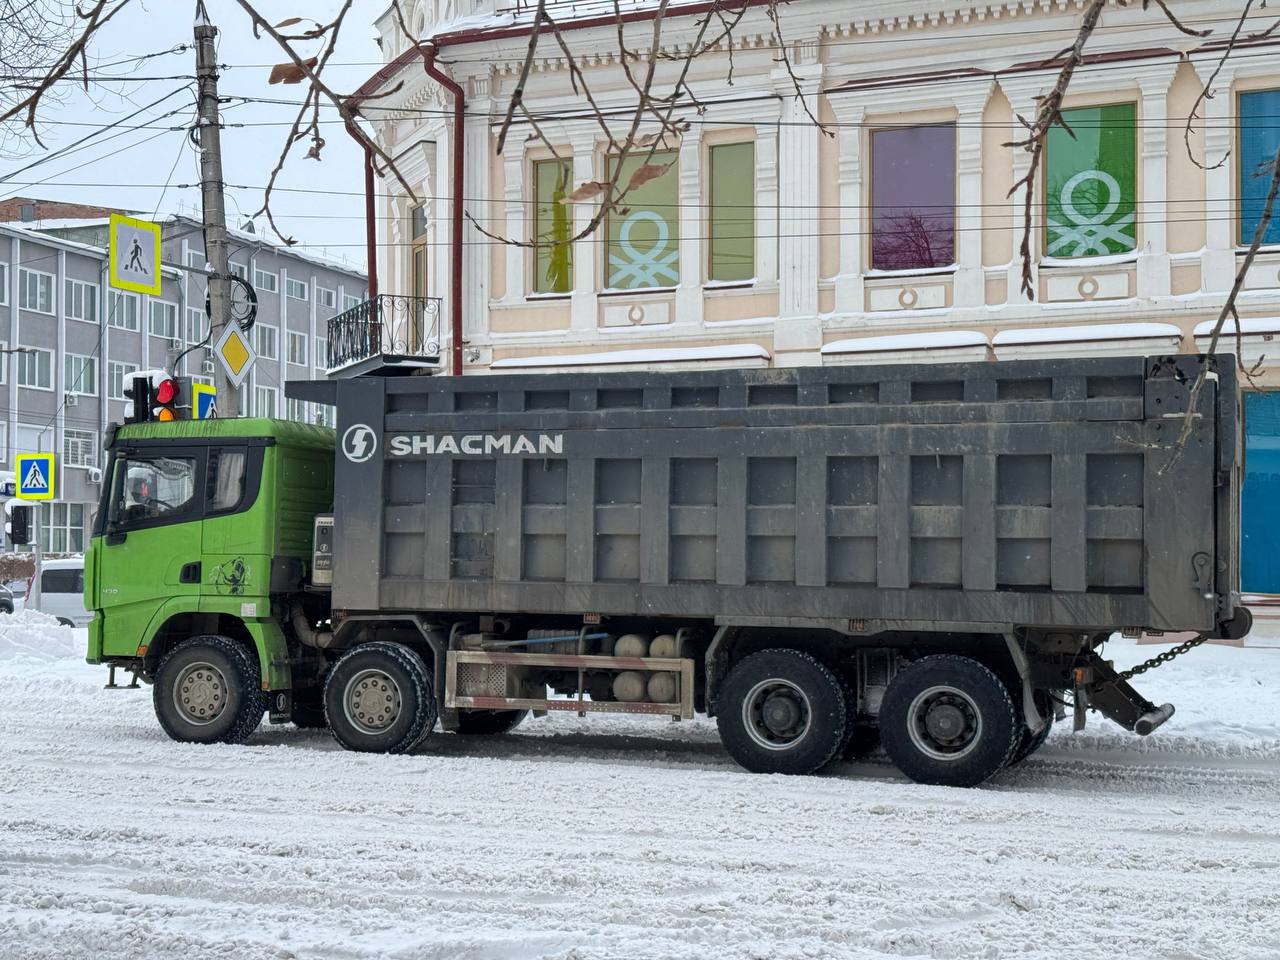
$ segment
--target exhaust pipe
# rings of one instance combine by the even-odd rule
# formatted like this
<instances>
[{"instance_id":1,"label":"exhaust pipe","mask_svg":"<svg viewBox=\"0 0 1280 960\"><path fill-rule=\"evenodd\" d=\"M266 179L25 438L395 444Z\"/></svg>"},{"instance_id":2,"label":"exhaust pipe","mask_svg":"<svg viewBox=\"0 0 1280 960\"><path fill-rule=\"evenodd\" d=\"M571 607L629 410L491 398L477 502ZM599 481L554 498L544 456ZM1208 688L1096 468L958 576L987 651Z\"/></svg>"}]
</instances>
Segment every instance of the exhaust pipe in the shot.
<instances>
[{"instance_id":1,"label":"exhaust pipe","mask_svg":"<svg viewBox=\"0 0 1280 960\"><path fill-rule=\"evenodd\" d=\"M1174 715L1175 711L1174 705L1167 703L1144 714L1137 719L1134 726L1134 733L1145 737L1162 725Z\"/></svg>"},{"instance_id":2,"label":"exhaust pipe","mask_svg":"<svg viewBox=\"0 0 1280 960\"><path fill-rule=\"evenodd\" d=\"M334 641L333 633L329 630L315 630L308 620L300 604L295 603L291 606L290 615L290 622L299 641L305 645L322 650L330 648Z\"/></svg>"}]
</instances>

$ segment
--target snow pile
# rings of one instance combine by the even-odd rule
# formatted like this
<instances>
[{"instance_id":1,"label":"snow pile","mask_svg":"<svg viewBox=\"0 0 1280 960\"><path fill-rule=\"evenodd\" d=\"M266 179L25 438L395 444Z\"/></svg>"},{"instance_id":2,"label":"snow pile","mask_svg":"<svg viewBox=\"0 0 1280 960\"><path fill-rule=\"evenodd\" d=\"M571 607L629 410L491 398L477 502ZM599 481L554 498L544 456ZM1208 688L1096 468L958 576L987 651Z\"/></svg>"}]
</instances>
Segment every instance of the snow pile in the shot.
<instances>
[{"instance_id":1,"label":"snow pile","mask_svg":"<svg viewBox=\"0 0 1280 960\"><path fill-rule=\"evenodd\" d=\"M85 652L83 639L78 640L74 629L60 624L54 617L33 610L22 609L11 615L0 615L0 663L19 665L72 659L83 659Z\"/></svg>"}]
</instances>

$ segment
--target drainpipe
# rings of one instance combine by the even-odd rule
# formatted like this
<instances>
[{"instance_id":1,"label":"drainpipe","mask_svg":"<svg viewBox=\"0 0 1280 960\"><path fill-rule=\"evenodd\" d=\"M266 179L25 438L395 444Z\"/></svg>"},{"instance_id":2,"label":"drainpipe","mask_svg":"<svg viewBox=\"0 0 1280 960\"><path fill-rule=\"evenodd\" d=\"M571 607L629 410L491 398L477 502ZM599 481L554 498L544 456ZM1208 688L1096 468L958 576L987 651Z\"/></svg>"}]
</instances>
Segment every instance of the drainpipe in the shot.
<instances>
[{"instance_id":1,"label":"drainpipe","mask_svg":"<svg viewBox=\"0 0 1280 960\"><path fill-rule=\"evenodd\" d=\"M368 284L368 300L376 301L378 294L378 270L377 263L375 195L374 191L375 181L374 155L372 150L355 130L352 122L348 120L345 125L348 133L361 147L364 153L364 174L367 264Z\"/></svg>"},{"instance_id":2,"label":"drainpipe","mask_svg":"<svg viewBox=\"0 0 1280 960\"><path fill-rule=\"evenodd\" d=\"M435 63L437 49L433 44L422 48L425 72L452 93L454 100L454 133L452 145L451 208L451 266L450 301L451 371L454 376L462 374L462 318L463 240L464 159L464 130L465 96L463 89L447 74L439 70Z\"/></svg>"}]
</instances>

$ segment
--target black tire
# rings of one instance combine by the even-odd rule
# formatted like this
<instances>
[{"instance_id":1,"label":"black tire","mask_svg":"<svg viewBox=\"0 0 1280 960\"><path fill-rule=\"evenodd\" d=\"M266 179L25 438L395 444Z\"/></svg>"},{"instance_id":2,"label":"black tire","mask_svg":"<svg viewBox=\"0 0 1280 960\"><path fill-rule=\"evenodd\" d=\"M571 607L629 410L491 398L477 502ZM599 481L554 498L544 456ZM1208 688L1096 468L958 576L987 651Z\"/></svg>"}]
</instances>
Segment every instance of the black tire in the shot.
<instances>
[{"instance_id":1,"label":"black tire","mask_svg":"<svg viewBox=\"0 0 1280 960\"><path fill-rule=\"evenodd\" d=\"M1019 743L1021 729L1009 691L995 673L974 659L953 655L933 655L916 661L897 674L886 691L880 713L880 735L885 751L901 772L918 783L971 787L982 783L1006 764Z\"/></svg>"},{"instance_id":2,"label":"black tire","mask_svg":"<svg viewBox=\"0 0 1280 960\"><path fill-rule=\"evenodd\" d=\"M844 742L848 715L842 683L828 668L808 654L793 649L770 649L750 655L733 666L724 680L717 699L717 725L723 745L736 762L748 770L761 773L808 774L821 768L837 755Z\"/></svg>"},{"instance_id":3,"label":"black tire","mask_svg":"<svg viewBox=\"0 0 1280 960\"><path fill-rule=\"evenodd\" d=\"M1048 691L1036 690L1033 693L1037 709L1049 720L1038 733L1032 733L1026 725L1022 723L1019 743L1009 761L1008 766L1016 766L1031 756L1043 745L1050 735L1055 718L1052 700Z\"/></svg>"},{"instance_id":4,"label":"black tire","mask_svg":"<svg viewBox=\"0 0 1280 960\"><path fill-rule=\"evenodd\" d=\"M516 728L528 715L528 710L508 710L506 711L459 711L457 718L457 726L456 733L466 735L498 735L507 733Z\"/></svg>"},{"instance_id":5,"label":"black tire","mask_svg":"<svg viewBox=\"0 0 1280 960\"><path fill-rule=\"evenodd\" d=\"M258 728L267 707L268 695L261 688L261 671L256 655L244 645L222 635L202 635L181 642L165 656L156 674L153 690L153 704L160 725L172 739L182 742L209 743L242 743Z\"/></svg>"},{"instance_id":6,"label":"black tire","mask_svg":"<svg viewBox=\"0 0 1280 960\"><path fill-rule=\"evenodd\" d=\"M325 715L335 739L347 749L360 752L407 753L430 732L438 717L431 672L416 652L400 644L378 641L355 647L342 656L328 673L324 690Z\"/></svg>"},{"instance_id":7,"label":"black tire","mask_svg":"<svg viewBox=\"0 0 1280 960\"><path fill-rule=\"evenodd\" d=\"M300 729L322 729L328 726L324 710L324 696L323 687L312 687L294 691L291 712L291 722Z\"/></svg>"}]
</instances>

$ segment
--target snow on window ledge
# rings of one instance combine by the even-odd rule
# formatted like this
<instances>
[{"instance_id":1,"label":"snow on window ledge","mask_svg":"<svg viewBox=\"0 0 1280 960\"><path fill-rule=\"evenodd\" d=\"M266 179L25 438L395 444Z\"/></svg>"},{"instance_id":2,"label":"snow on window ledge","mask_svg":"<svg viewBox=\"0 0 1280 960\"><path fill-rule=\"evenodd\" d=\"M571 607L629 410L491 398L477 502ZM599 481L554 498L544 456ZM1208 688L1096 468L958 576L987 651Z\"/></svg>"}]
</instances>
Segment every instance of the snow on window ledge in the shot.
<instances>
[{"instance_id":1,"label":"snow on window ledge","mask_svg":"<svg viewBox=\"0 0 1280 960\"><path fill-rule=\"evenodd\" d=\"M1056 269L1062 268L1069 269L1086 270L1101 267L1135 264L1139 256L1140 250L1133 250L1122 253L1104 256L1065 258L1046 256L1040 259L1039 266L1043 268Z\"/></svg>"},{"instance_id":2,"label":"snow on window ledge","mask_svg":"<svg viewBox=\"0 0 1280 960\"><path fill-rule=\"evenodd\" d=\"M497 360L490 364L490 369L530 369L535 368L657 363L736 360L769 360L770 353L758 344L734 344L728 345L623 350L573 355L513 357Z\"/></svg>"},{"instance_id":3,"label":"snow on window ledge","mask_svg":"<svg viewBox=\"0 0 1280 960\"><path fill-rule=\"evenodd\" d=\"M940 349L954 349L990 345L987 336L979 331L961 330L891 335L872 337L862 337L835 341L825 344L820 351L823 355Z\"/></svg>"}]
</instances>

